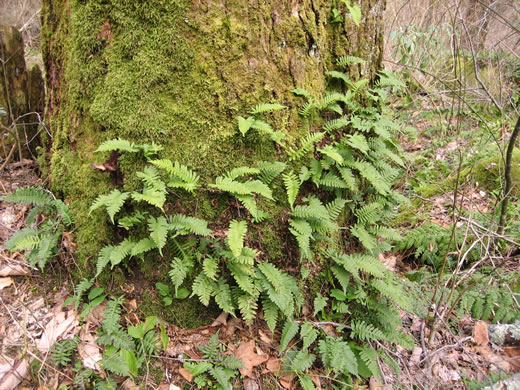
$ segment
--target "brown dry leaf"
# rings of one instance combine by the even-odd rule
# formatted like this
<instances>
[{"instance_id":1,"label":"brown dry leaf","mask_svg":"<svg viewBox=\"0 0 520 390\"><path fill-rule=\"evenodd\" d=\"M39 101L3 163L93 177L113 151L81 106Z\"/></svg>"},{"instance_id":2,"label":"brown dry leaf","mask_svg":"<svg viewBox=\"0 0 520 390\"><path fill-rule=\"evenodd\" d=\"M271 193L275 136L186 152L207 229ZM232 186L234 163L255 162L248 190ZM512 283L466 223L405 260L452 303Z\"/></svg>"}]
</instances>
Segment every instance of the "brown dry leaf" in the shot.
<instances>
[{"instance_id":1,"label":"brown dry leaf","mask_svg":"<svg viewBox=\"0 0 520 390\"><path fill-rule=\"evenodd\" d=\"M384 390L384 387L378 382L376 378L372 376L370 379L369 384L369 390Z\"/></svg>"},{"instance_id":2,"label":"brown dry leaf","mask_svg":"<svg viewBox=\"0 0 520 390\"><path fill-rule=\"evenodd\" d=\"M244 390L259 390L259 386L258 383L254 380L249 378L244 381Z\"/></svg>"},{"instance_id":3,"label":"brown dry leaf","mask_svg":"<svg viewBox=\"0 0 520 390\"><path fill-rule=\"evenodd\" d=\"M61 311L52 318L45 328L41 338L38 342L37 345L38 350L43 353L47 353L52 347L59 337L64 337L78 325L78 321L76 313L73 311L66 312Z\"/></svg>"},{"instance_id":4,"label":"brown dry leaf","mask_svg":"<svg viewBox=\"0 0 520 390\"><path fill-rule=\"evenodd\" d=\"M416 347L413 348L412 353L412 354L409 360L409 364L410 368L418 368L420 363L421 357L423 351L422 348L416 346Z\"/></svg>"},{"instance_id":5,"label":"brown dry leaf","mask_svg":"<svg viewBox=\"0 0 520 390\"><path fill-rule=\"evenodd\" d=\"M241 374L247 377L253 377L253 368L267 361L268 357L266 354L257 354L255 350L255 344L254 340L249 340L251 341L241 343L240 345L234 353L235 357L243 361L245 367L240 369Z\"/></svg>"},{"instance_id":6,"label":"brown dry leaf","mask_svg":"<svg viewBox=\"0 0 520 390\"><path fill-rule=\"evenodd\" d=\"M227 322L225 332L227 336L232 336L237 328L239 328L241 324L241 320L238 318L233 318Z\"/></svg>"},{"instance_id":7,"label":"brown dry leaf","mask_svg":"<svg viewBox=\"0 0 520 390\"><path fill-rule=\"evenodd\" d=\"M229 313L223 312L213 321L213 322L211 325L212 327L216 327L221 325L225 326L227 322L228 314Z\"/></svg>"},{"instance_id":8,"label":"brown dry leaf","mask_svg":"<svg viewBox=\"0 0 520 390\"><path fill-rule=\"evenodd\" d=\"M388 270L392 272L396 272L397 257L391 253L387 253L385 254L381 253L380 255L379 253L379 259L385 266Z\"/></svg>"},{"instance_id":9,"label":"brown dry leaf","mask_svg":"<svg viewBox=\"0 0 520 390\"><path fill-rule=\"evenodd\" d=\"M509 363L511 366L514 372L520 372L520 347L504 347L504 351L509 358Z\"/></svg>"},{"instance_id":10,"label":"brown dry leaf","mask_svg":"<svg viewBox=\"0 0 520 390\"><path fill-rule=\"evenodd\" d=\"M78 347L78 351L79 355L83 362L84 367L97 371L101 370L98 362L102 360L102 355L101 355L99 346L96 344L95 339L92 334L88 333L81 336L81 342Z\"/></svg>"},{"instance_id":11,"label":"brown dry leaf","mask_svg":"<svg viewBox=\"0 0 520 390\"><path fill-rule=\"evenodd\" d=\"M285 388L289 390L290 390L293 388L293 384L292 384L294 377L295 379L295 374L289 373L291 374L287 374L281 378L280 379L280 384Z\"/></svg>"},{"instance_id":12,"label":"brown dry leaf","mask_svg":"<svg viewBox=\"0 0 520 390\"><path fill-rule=\"evenodd\" d=\"M316 390L320 390L322 389L321 384L321 380L319 376L317 375L310 375L311 380L313 381L316 387Z\"/></svg>"},{"instance_id":13,"label":"brown dry leaf","mask_svg":"<svg viewBox=\"0 0 520 390\"><path fill-rule=\"evenodd\" d=\"M0 290L1 290L8 287L14 283L13 279L10 277L1 277L0 280Z\"/></svg>"},{"instance_id":14,"label":"brown dry leaf","mask_svg":"<svg viewBox=\"0 0 520 390\"><path fill-rule=\"evenodd\" d=\"M266 362L266 370L263 371L263 373L277 373L280 371L281 363L281 359L272 357Z\"/></svg>"},{"instance_id":15,"label":"brown dry leaf","mask_svg":"<svg viewBox=\"0 0 520 390\"><path fill-rule=\"evenodd\" d=\"M21 276L25 275L29 272L27 269L20 265L9 265L9 264L0 268L0 277L9 276Z\"/></svg>"},{"instance_id":16,"label":"brown dry leaf","mask_svg":"<svg viewBox=\"0 0 520 390\"><path fill-rule=\"evenodd\" d=\"M188 370L182 367L181 366L178 370L179 373L186 381L191 382L192 382L193 378L191 371Z\"/></svg>"},{"instance_id":17,"label":"brown dry leaf","mask_svg":"<svg viewBox=\"0 0 520 390\"><path fill-rule=\"evenodd\" d=\"M273 341L272 339L263 332L260 330L258 331L261 341L267 344L271 344Z\"/></svg>"},{"instance_id":18,"label":"brown dry leaf","mask_svg":"<svg viewBox=\"0 0 520 390\"><path fill-rule=\"evenodd\" d=\"M487 324L483 321L478 321L475 325L473 332L473 336L474 340L479 346L483 346L487 345L489 341L488 328Z\"/></svg>"},{"instance_id":19,"label":"brown dry leaf","mask_svg":"<svg viewBox=\"0 0 520 390\"><path fill-rule=\"evenodd\" d=\"M1 378L0 383L0 390L9 390L17 388L20 383L29 373L29 363L24 359L17 362L12 369Z\"/></svg>"}]
</instances>

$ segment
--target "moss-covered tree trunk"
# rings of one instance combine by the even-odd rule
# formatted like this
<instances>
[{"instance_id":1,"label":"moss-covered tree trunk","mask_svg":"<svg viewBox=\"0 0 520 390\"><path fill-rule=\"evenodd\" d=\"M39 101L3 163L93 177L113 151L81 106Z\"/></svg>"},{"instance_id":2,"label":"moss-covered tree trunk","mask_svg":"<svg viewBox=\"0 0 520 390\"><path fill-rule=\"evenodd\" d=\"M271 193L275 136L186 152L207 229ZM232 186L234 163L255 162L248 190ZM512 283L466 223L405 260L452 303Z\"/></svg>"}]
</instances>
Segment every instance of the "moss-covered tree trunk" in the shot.
<instances>
[{"instance_id":1,"label":"moss-covered tree trunk","mask_svg":"<svg viewBox=\"0 0 520 390\"><path fill-rule=\"evenodd\" d=\"M242 165L253 165L255 161L275 159L279 151L270 139L253 134L242 137L237 129L237 116L246 114L257 103L283 103L291 108L274 114L271 122L291 140L308 131L298 118L299 100L289 92L295 88L304 88L316 96L324 91L326 80L323 72L333 68L337 57L353 54L368 61L364 64L352 66L349 71L351 78L374 77L381 64L383 49L382 17L386 0L350 1L361 6L362 20L357 27L342 1L324 0L227 0L159 1L118 0L106 1L82 0L44 0L42 11L43 22L42 41L48 91L47 118L53 136L46 141L45 165L54 190L60 191L71 204L75 214L80 263L95 257L101 240L110 241L111 235L105 217L99 213L89 216L88 211L93 199L114 186L109 173L92 168L91 164L103 162L104 156L92 153L103 141L118 137L140 143L153 141L164 146L163 156L190 166L207 181L230 168ZM124 156L118 160L125 188L136 188L135 174L140 162ZM212 208L201 201L197 208L199 215L211 219ZM339 11L339 18L332 20L333 9Z\"/></svg>"}]
</instances>

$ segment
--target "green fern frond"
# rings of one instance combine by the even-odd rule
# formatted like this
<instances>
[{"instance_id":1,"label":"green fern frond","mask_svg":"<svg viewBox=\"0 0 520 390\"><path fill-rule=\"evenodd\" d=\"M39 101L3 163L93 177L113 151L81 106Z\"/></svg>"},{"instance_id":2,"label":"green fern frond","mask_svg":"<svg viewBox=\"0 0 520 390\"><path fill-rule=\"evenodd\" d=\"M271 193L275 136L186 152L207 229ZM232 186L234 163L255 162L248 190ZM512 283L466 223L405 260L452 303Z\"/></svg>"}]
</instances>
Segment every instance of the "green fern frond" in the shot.
<instances>
[{"instance_id":1,"label":"green fern frond","mask_svg":"<svg viewBox=\"0 0 520 390\"><path fill-rule=\"evenodd\" d=\"M38 267L43 271L47 262L52 258L57 250L57 244L61 234L59 232L54 234L46 234L42 235L41 240L38 246L37 251ZM31 263L31 267L32 266L36 265Z\"/></svg>"},{"instance_id":2,"label":"green fern frond","mask_svg":"<svg viewBox=\"0 0 520 390\"><path fill-rule=\"evenodd\" d=\"M216 282L216 278L219 270L218 265L218 261L215 257L209 256L208 256L204 258L202 266L204 274L210 279Z\"/></svg>"},{"instance_id":3,"label":"green fern frond","mask_svg":"<svg viewBox=\"0 0 520 390\"><path fill-rule=\"evenodd\" d=\"M251 277L250 272L251 272L250 267L246 268L243 265L229 262L228 261L227 266L241 290L249 294L249 295L253 295L257 294L257 290Z\"/></svg>"},{"instance_id":4,"label":"green fern frond","mask_svg":"<svg viewBox=\"0 0 520 390\"><path fill-rule=\"evenodd\" d=\"M376 350L370 347L363 347L360 352L359 355L361 359L376 378L381 382L381 374L377 360L379 356Z\"/></svg>"},{"instance_id":5,"label":"green fern frond","mask_svg":"<svg viewBox=\"0 0 520 390\"><path fill-rule=\"evenodd\" d=\"M195 279L192 285L192 296L198 296L200 301L203 305L208 306L211 298L214 292L214 287L216 284L203 273L200 273Z\"/></svg>"},{"instance_id":6,"label":"green fern frond","mask_svg":"<svg viewBox=\"0 0 520 390\"><path fill-rule=\"evenodd\" d=\"M280 351L284 351L287 347L292 339L296 336L299 330L299 326L298 323L290 319L287 319L282 330L282 333L280 341Z\"/></svg>"},{"instance_id":7,"label":"green fern frond","mask_svg":"<svg viewBox=\"0 0 520 390\"><path fill-rule=\"evenodd\" d=\"M232 193L232 194L249 195L253 192L246 184L236 181L230 179L226 177L217 177L215 184L209 184L208 187L213 188L219 189L219 190Z\"/></svg>"},{"instance_id":8,"label":"green fern frond","mask_svg":"<svg viewBox=\"0 0 520 390\"><path fill-rule=\"evenodd\" d=\"M169 224L164 216L159 216L158 218L152 217L148 217L148 228L151 238L159 250L160 255L162 256L162 249L166 243L169 228Z\"/></svg>"},{"instance_id":9,"label":"green fern frond","mask_svg":"<svg viewBox=\"0 0 520 390\"><path fill-rule=\"evenodd\" d=\"M284 361L290 365L287 368L291 371L298 373L302 373L309 369L312 365L315 359L315 355L311 354L306 350L302 350L298 351L288 351L285 357Z\"/></svg>"},{"instance_id":10,"label":"green fern frond","mask_svg":"<svg viewBox=\"0 0 520 390\"><path fill-rule=\"evenodd\" d=\"M13 192L4 197L0 197L0 200L8 202L27 204L30 204L34 206L43 206L51 204L53 201L53 197L47 192L43 188L33 187L24 187L26 188L19 187Z\"/></svg>"},{"instance_id":11,"label":"green fern frond","mask_svg":"<svg viewBox=\"0 0 520 390\"><path fill-rule=\"evenodd\" d=\"M115 247L113 246L107 246L103 248L102 248L99 253L96 265L96 273L95 277L97 278L101 273L109 262L110 262L111 254Z\"/></svg>"},{"instance_id":12,"label":"green fern frond","mask_svg":"<svg viewBox=\"0 0 520 390\"><path fill-rule=\"evenodd\" d=\"M120 263L128 256L129 256L135 244L135 243L129 240L130 239L125 239L118 245L114 247L110 254L110 260L112 268Z\"/></svg>"},{"instance_id":13,"label":"green fern frond","mask_svg":"<svg viewBox=\"0 0 520 390\"><path fill-rule=\"evenodd\" d=\"M369 81L368 79L363 79L356 81L352 86L351 91L354 95L358 94L362 89L368 85Z\"/></svg>"},{"instance_id":14,"label":"green fern frond","mask_svg":"<svg viewBox=\"0 0 520 390\"><path fill-rule=\"evenodd\" d=\"M115 189L107 195L99 195L90 208L89 213L90 213L100 207L105 206L112 223L114 223L114 218L115 214L119 211L128 197L130 193L126 192L121 193L118 189Z\"/></svg>"},{"instance_id":15,"label":"green fern frond","mask_svg":"<svg viewBox=\"0 0 520 390\"><path fill-rule=\"evenodd\" d=\"M334 119L327 122L325 124L323 128L324 131L330 134L331 133L337 130L343 129L347 127L350 124L349 120L345 118L347 117L342 117L340 118Z\"/></svg>"},{"instance_id":16,"label":"green fern frond","mask_svg":"<svg viewBox=\"0 0 520 390\"><path fill-rule=\"evenodd\" d=\"M251 192L252 193L256 193L268 199L273 200L272 192L270 188L264 183L262 181L256 180L249 180L244 183Z\"/></svg>"},{"instance_id":17,"label":"green fern frond","mask_svg":"<svg viewBox=\"0 0 520 390\"><path fill-rule=\"evenodd\" d=\"M308 99L312 99L312 95L305 89L301 88L296 88L290 91L297 96L302 96Z\"/></svg>"},{"instance_id":18,"label":"green fern frond","mask_svg":"<svg viewBox=\"0 0 520 390\"><path fill-rule=\"evenodd\" d=\"M264 275L269 282L273 287L276 292L280 292L280 291L284 286L284 273L277 268L273 264L266 262L260 263L257 267Z\"/></svg>"},{"instance_id":19,"label":"green fern frond","mask_svg":"<svg viewBox=\"0 0 520 390\"><path fill-rule=\"evenodd\" d=\"M258 209L256 201L253 195L243 195L235 194L235 196L250 213L254 220L254 222L257 222L260 217L260 211L262 211Z\"/></svg>"},{"instance_id":20,"label":"green fern frond","mask_svg":"<svg viewBox=\"0 0 520 390\"><path fill-rule=\"evenodd\" d=\"M358 184L358 181L349 168L345 167L341 167L337 169L342 179L346 186L346 188L352 191L357 188Z\"/></svg>"},{"instance_id":21,"label":"green fern frond","mask_svg":"<svg viewBox=\"0 0 520 390\"><path fill-rule=\"evenodd\" d=\"M343 68L346 68L352 65L359 64L364 64L367 62L361 58L354 56L342 56L337 59L336 62L337 65Z\"/></svg>"},{"instance_id":22,"label":"green fern frond","mask_svg":"<svg viewBox=\"0 0 520 390\"><path fill-rule=\"evenodd\" d=\"M244 166L236 168L235 168L224 175L228 178L232 180L242 176L256 175L261 173L259 172L261 172L259 168L255 168Z\"/></svg>"},{"instance_id":23,"label":"green fern frond","mask_svg":"<svg viewBox=\"0 0 520 390\"><path fill-rule=\"evenodd\" d=\"M390 187L389 185L373 165L365 161L356 161L352 166L358 170L360 175L368 181L380 194L385 195L390 192Z\"/></svg>"},{"instance_id":24,"label":"green fern frond","mask_svg":"<svg viewBox=\"0 0 520 390\"><path fill-rule=\"evenodd\" d=\"M227 236L227 241L228 245L232 252L235 257L238 257L240 254L244 245L244 239L247 232L247 225L246 221L231 220Z\"/></svg>"},{"instance_id":25,"label":"green fern frond","mask_svg":"<svg viewBox=\"0 0 520 390\"><path fill-rule=\"evenodd\" d=\"M309 116L312 111L312 110L316 108L316 105L313 99L311 99L305 103L299 111L299 114L304 117L305 117Z\"/></svg>"},{"instance_id":26,"label":"green fern frond","mask_svg":"<svg viewBox=\"0 0 520 390\"><path fill-rule=\"evenodd\" d=\"M338 71L327 71L325 74L330 77L333 78L342 80L345 84L349 86L353 84L352 83L350 79L345 73Z\"/></svg>"},{"instance_id":27,"label":"green fern frond","mask_svg":"<svg viewBox=\"0 0 520 390\"><path fill-rule=\"evenodd\" d=\"M283 175L283 181L287 192L288 200L291 210L293 210L294 203L297 197L301 183L292 170L288 173Z\"/></svg>"},{"instance_id":28,"label":"green fern frond","mask_svg":"<svg viewBox=\"0 0 520 390\"><path fill-rule=\"evenodd\" d=\"M288 107L280 104L271 104L265 103L263 104L259 104L253 108L250 112L252 114L258 114L276 111L280 110L285 109Z\"/></svg>"},{"instance_id":29,"label":"green fern frond","mask_svg":"<svg viewBox=\"0 0 520 390\"><path fill-rule=\"evenodd\" d=\"M175 256L170 265L170 270L168 274L174 286L175 290L175 294L177 294L178 289L182 284L189 273L190 273L194 266L193 258L186 256L182 258L176 257Z\"/></svg>"},{"instance_id":30,"label":"green fern frond","mask_svg":"<svg viewBox=\"0 0 520 390\"><path fill-rule=\"evenodd\" d=\"M250 128L254 120L254 117L248 117L247 119L241 116L239 116L238 119L238 124L239 130L243 137L244 137Z\"/></svg>"},{"instance_id":31,"label":"green fern frond","mask_svg":"<svg viewBox=\"0 0 520 390\"><path fill-rule=\"evenodd\" d=\"M359 133L355 133L355 134L346 136L346 144L360 151L364 154L368 154L367 153L370 149L370 148L364 135L363 135Z\"/></svg>"},{"instance_id":32,"label":"green fern frond","mask_svg":"<svg viewBox=\"0 0 520 390\"><path fill-rule=\"evenodd\" d=\"M54 205L56 209L56 211L58 215L62 220L66 227L71 226L74 222L72 214L69 208L63 201L59 199L56 199L52 201L52 205Z\"/></svg>"},{"instance_id":33,"label":"green fern frond","mask_svg":"<svg viewBox=\"0 0 520 390\"><path fill-rule=\"evenodd\" d=\"M291 226L290 231L295 237L298 243L299 248L302 256L308 259L312 259L312 254L310 248L310 242L312 235L312 228L308 222L300 218L288 220Z\"/></svg>"},{"instance_id":34,"label":"green fern frond","mask_svg":"<svg viewBox=\"0 0 520 390\"><path fill-rule=\"evenodd\" d=\"M329 219L332 220L336 220L339 216L343 210L344 207L347 202L347 200L339 198L337 198L332 201L326 204L325 207L327 210L329 215Z\"/></svg>"},{"instance_id":35,"label":"green fern frond","mask_svg":"<svg viewBox=\"0 0 520 390\"><path fill-rule=\"evenodd\" d=\"M115 374L124 377L129 377L132 375L129 368L128 364L125 358L119 353L114 353L114 354L102 359L101 364L104 369L114 373Z\"/></svg>"},{"instance_id":36,"label":"green fern frond","mask_svg":"<svg viewBox=\"0 0 520 390\"><path fill-rule=\"evenodd\" d=\"M322 186L330 188L345 189L349 188L349 186L340 178L335 174L332 172L328 172L320 178L318 180L314 180L314 182L318 187Z\"/></svg>"},{"instance_id":37,"label":"green fern frond","mask_svg":"<svg viewBox=\"0 0 520 390\"><path fill-rule=\"evenodd\" d=\"M350 122L352 126L352 128L366 133L370 131L371 131L374 126L374 125L373 121L364 119L362 119L358 116L355 116L351 117Z\"/></svg>"},{"instance_id":38,"label":"green fern frond","mask_svg":"<svg viewBox=\"0 0 520 390\"><path fill-rule=\"evenodd\" d=\"M348 98L344 95L340 93L336 92L332 92L323 97L319 103L318 104L317 108L320 110L324 110L336 103L338 102L342 102L346 104L348 104Z\"/></svg>"},{"instance_id":39,"label":"green fern frond","mask_svg":"<svg viewBox=\"0 0 520 390\"><path fill-rule=\"evenodd\" d=\"M169 229L173 230L182 235L189 234L195 234L201 236L206 236L211 234L213 232L208 227L208 222L205 220L193 217L186 216L181 214L175 214L170 217L169 222Z\"/></svg>"},{"instance_id":40,"label":"green fern frond","mask_svg":"<svg viewBox=\"0 0 520 390\"><path fill-rule=\"evenodd\" d=\"M19 251L25 249L31 250L36 248L39 244L41 240L39 230L30 227L26 227L12 235L9 240L5 244L5 249L12 251Z\"/></svg>"},{"instance_id":41,"label":"green fern frond","mask_svg":"<svg viewBox=\"0 0 520 390\"><path fill-rule=\"evenodd\" d=\"M145 218L148 213L137 210L134 214L120 218L119 218L118 222L118 226L119 226L127 230L128 230L133 227L133 226L138 225L145 221Z\"/></svg>"},{"instance_id":42,"label":"green fern frond","mask_svg":"<svg viewBox=\"0 0 520 390\"><path fill-rule=\"evenodd\" d=\"M347 342L340 339L336 339L329 336L325 339L320 340L318 347L322 361L325 367L335 372L342 373L347 372L352 375L358 375L358 366L356 357L350 348Z\"/></svg>"},{"instance_id":43,"label":"green fern frond","mask_svg":"<svg viewBox=\"0 0 520 390\"><path fill-rule=\"evenodd\" d=\"M313 149L315 143L319 142L324 136L324 133L318 132L309 134L301 140L299 148L289 148L288 150L289 160L296 160L300 159L308 153Z\"/></svg>"},{"instance_id":44,"label":"green fern frond","mask_svg":"<svg viewBox=\"0 0 520 390\"><path fill-rule=\"evenodd\" d=\"M338 151L338 150L331 145L328 145L323 148L317 150L323 155L327 156L333 160L336 164L341 165L345 162L344 161L343 157Z\"/></svg>"},{"instance_id":45,"label":"green fern frond","mask_svg":"<svg viewBox=\"0 0 520 390\"><path fill-rule=\"evenodd\" d=\"M176 161L174 163L167 159L163 159L159 160L152 160L149 162L161 169L166 170L171 176L171 177L167 185L172 188L183 188L189 192L193 193L198 186L199 177L194 171L190 170L187 166L180 164Z\"/></svg>"},{"instance_id":46,"label":"green fern frond","mask_svg":"<svg viewBox=\"0 0 520 390\"><path fill-rule=\"evenodd\" d=\"M357 210L356 209L355 215L359 223L366 225L373 224L380 220L382 205L376 202L373 202L368 204Z\"/></svg>"},{"instance_id":47,"label":"green fern frond","mask_svg":"<svg viewBox=\"0 0 520 390\"><path fill-rule=\"evenodd\" d=\"M273 127L272 129L271 125L266 122L261 120L256 119L251 123L251 128L255 129L271 136L274 132Z\"/></svg>"},{"instance_id":48,"label":"green fern frond","mask_svg":"<svg viewBox=\"0 0 520 390\"><path fill-rule=\"evenodd\" d=\"M402 288L399 284L388 280L387 281L380 279L373 279L370 284L383 295L391 300L397 304L401 308L407 311L412 312L412 305L410 300L405 293Z\"/></svg>"},{"instance_id":49,"label":"green fern frond","mask_svg":"<svg viewBox=\"0 0 520 390\"><path fill-rule=\"evenodd\" d=\"M269 297L264 295L262 298L262 304L264 315L264 320L266 321L269 328L273 333L275 330L279 315L279 310L276 304L273 303L269 298Z\"/></svg>"},{"instance_id":50,"label":"green fern frond","mask_svg":"<svg viewBox=\"0 0 520 390\"><path fill-rule=\"evenodd\" d=\"M131 251L131 256L140 256L145 253L151 250L158 248L157 245L154 240L153 240L149 238L144 238L140 240L133 246L133 247Z\"/></svg>"},{"instance_id":51,"label":"green fern frond","mask_svg":"<svg viewBox=\"0 0 520 390\"><path fill-rule=\"evenodd\" d=\"M295 206L293 211L289 214L292 216L298 218L306 219L329 220L329 215L328 211L318 198L312 197L308 197L308 205L299 205Z\"/></svg>"},{"instance_id":52,"label":"green fern frond","mask_svg":"<svg viewBox=\"0 0 520 390\"><path fill-rule=\"evenodd\" d=\"M108 140L102 143L95 151L96 152L114 151L118 150L121 151L134 153L140 151L134 144L126 140L120 139L111 139L113 140Z\"/></svg>"},{"instance_id":53,"label":"green fern frond","mask_svg":"<svg viewBox=\"0 0 520 390\"><path fill-rule=\"evenodd\" d=\"M375 328L372 324L368 324L361 320L355 320L351 322L352 334L355 338L356 337L362 341L366 341L385 340L385 337L383 333L380 329Z\"/></svg>"},{"instance_id":54,"label":"green fern frond","mask_svg":"<svg viewBox=\"0 0 520 390\"><path fill-rule=\"evenodd\" d=\"M119 298L113 298L108 301L105 310L104 310L102 323L104 332L105 332L109 335L118 331L120 327L119 320L120 322L120 315L121 305L123 300L123 296Z\"/></svg>"},{"instance_id":55,"label":"green fern frond","mask_svg":"<svg viewBox=\"0 0 520 390\"><path fill-rule=\"evenodd\" d=\"M220 278L214 286L214 291L215 301L217 304L223 311L234 315L235 308L233 304L229 285L227 283L223 278Z\"/></svg>"},{"instance_id":56,"label":"green fern frond","mask_svg":"<svg viewBox=\"0 0 520 390\"><path fill-rule=\"evenodd\" d=\"M260 171L259 179L268 185L285 170L286 164L282 162L275 161L271 162L263 161L257 162L257 166Z\"/></svg>"},{"instance_id":57,"label":"green fern frond","mask_svg":"<svg viewBox=\"0 0 520 390\"><path fill-rule=\"evenodd\" d=\"M246 323L251 324L252 320L256 317L256 312L258 308L258 293L252 295L245 293L247 294L240 295L237 300L239 309L241 313L242 317L246 322Z\"/></svg>"}]
</instances>

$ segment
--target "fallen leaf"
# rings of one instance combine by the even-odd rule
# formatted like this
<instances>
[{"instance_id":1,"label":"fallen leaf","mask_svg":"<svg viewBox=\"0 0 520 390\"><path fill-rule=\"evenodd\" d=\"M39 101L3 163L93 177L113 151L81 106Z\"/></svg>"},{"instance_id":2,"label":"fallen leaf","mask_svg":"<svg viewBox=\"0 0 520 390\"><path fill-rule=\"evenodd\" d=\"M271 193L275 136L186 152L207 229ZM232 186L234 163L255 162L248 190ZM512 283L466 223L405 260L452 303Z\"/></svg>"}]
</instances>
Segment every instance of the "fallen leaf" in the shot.
<instances>
[{"instance_id":1,"label":"fallen leaf","mask_svg":"<svg viewBox=\"0 0 520 390\"><path fill-rule=\"evenodd\" d=\"M102 355L101 355L99 346L96 344L95 339L92 334L88 333L81 336L81 342L78 346L78 351L79 355L83 362L84 367L97 371L99 371L100 367L98 362L102 360Z\"/></svg>"},{"instance_id":2,"label":"fallen leaf","mask_svg":"<svg viewBox=\"0 0 520 390\"><path fill-rule=\"evenodd\" d=\"M0 269L0 277L9 276L20 276L25 275L29 272L27 269L20 265L6 265L1 268Z\"/></svg>"},{"instance_id":3,"label":"fallen leaf","mask_svg":"<svg viewBox=\"0 0 520 390\"><path fill-rule=\"evenodd\" d=\"M257 354L255 351L255 344L254 340L249 340L251 341L241 343L240 345L234 353L235 357L243 361L244 364L244 368L241 368L240 371L243 376L249 377L253 377L253 368L267 361L268 357L266 354Z\"/></svg>"},{"instance_id":4,"label":"fallen leaf","mask_svg":"<svg viewBox=\"0 0 520 390\"><path fill-rule=\"evenodd\" d=\"M416 347L413 348L411 358L410 356L409 362L409 366L412 368L418 368L421 360L421 356L423 351L422 348L416 346Z\"/></svg>"},{"instance_id":5,"label":"fallen leaf","mask_svg":"<svg viewBox=\"0 0 520 390\"><path fill-rule=\"evenodd\" d=\"M281 359L277 358L270 358L266 363L266 370L264 370L264 373L277 373L280 371L281 363Z\"/></svg>"},{"instance_id":6,"label":"fallen leaf","mask_svg":"<svg viewBox=\"0 0 520 390\"><path fill-rule=\"evenodd\" d=\"M1 277L0 280L0 290L1 290L8 287L14 283L13 279L10 277Z\"/></svg>"},{"instance_id":7,"label":"fallen leaf","mask_svg":"<svg viewBox=\"0 0 520 390\"><path fill-rule=\"evenodd\" d=\"M213 322L210 326L214 327L222 325L226 325L228 316L228 313L224 312L222 312Z\"/></svg>"},{"instance_id":8,"label":"fallen leaf","mask_svg":"<svg viewBox=\"0 0 520 390\"><path fill-rule=\"evenodd\" d=\"M244 381L244 390L259 390L259 386L258 383L254 380L249 378Z\"/></svg>"},{"instance_id":9,"label":"fallen leaf","mask_svg":"<svg viewBox=\"0 0 520 390\"><path fill-rule=\"evenodd\" d=\"M181 366L178 370L179 373L186 381L191 382L192 382L193 378L191 371L188 370L182 367Z\"/></svg>"},{"instance_id":10,"label":"fallen leaf","mask_svg":"<svg viewBox=\"0 0 520 390\"><path fill-rule=\"evenodd\" d=\"M8 373L6 373L0 381L0 390L8 390L15 389L25 377L29 374L29 369L28 371L29 365L28 363L24 358L16 363Z\"/></svg>"},{"instance_id":11,"label":"fallen leaf","mask_svg":"<svg viewBox=\"0 0 520 390\"><path fill-rule=\"evenodd\" d=\"M271 344L273 341L272 339L263 332L260 330L258 331L261 341L267 344Z\"/></svg>"},{"instance_id":12,"label":"fallen leaf","mask_svg":"<svg viewBox=\"0 0 520 390\"><path fill-rule=\"evenodd\" d=\"M478 321L475 325L473 332L473 336L474 340L479 346L483 346L487 345L489 341L488 328L487 324L483 321Z\"/></svg>"},{"instance_id":13,"label":"fallen leaf","mask_svg":"<svg viewBox=\"0 0 520 390\"><path fill-rule=\"evenodd\" d=\"M138 386L129 378L122 383L121 388L123 390L139 390L139 386Z\"/></svg>"},{"instance_id":14,"label":"fallen leaf","mask_svg":"<svg viewBox=\"0 0 520 390\"><path fill-rule=\"evenodd\" d=\"M373 375L370 379L369 384L369 390L384 390L384 388L377 380Z\"/></svg>"},{"instance_id":15,"label":"fallen leaf","mask_svg":"<svg viewBox=\"0 0 520 390\"><path fill-rule=\"evenodd\" d=\"M280 379L280 384L285 388L289 390L291 390L293 386L292 383L295 376L295 374L290 373L288 374L287 374L281 378Z\"/></svg>"},{"instance_id":16,"label":"fallen leaf","mask_svg":"<svg viewBox=\"0 0 520 390\"><path fill-rule=\"evenodd\" d=\"M520 372L520 347L504 347L504 351L509 358L509 363L511 366L514 372Z\"/></svg>"}]
</instances>

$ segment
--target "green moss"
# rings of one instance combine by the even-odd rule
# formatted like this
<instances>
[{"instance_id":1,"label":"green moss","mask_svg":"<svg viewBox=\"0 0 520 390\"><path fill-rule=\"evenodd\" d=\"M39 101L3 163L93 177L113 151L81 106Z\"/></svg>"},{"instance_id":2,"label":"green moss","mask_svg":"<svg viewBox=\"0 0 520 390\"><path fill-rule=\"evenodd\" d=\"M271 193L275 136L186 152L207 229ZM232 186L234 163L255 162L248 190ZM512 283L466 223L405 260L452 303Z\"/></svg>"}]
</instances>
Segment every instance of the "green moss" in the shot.
<instances>
[{"instance_id":1,"label":"green moss","mask_svg":"<svg viewBox=\"0 0 520 390\"><path fill-rule=\"evenodd\" d=\"M482 187L491 192L495 192L501 189L504 183L504 160L497 150L494 155L479 162L475 168L475 179L479 184ZM513 154L511 174L512 180L512 195L516 197L520 197L520 149L515 148Z\"/></svg>"}]
</instances>

